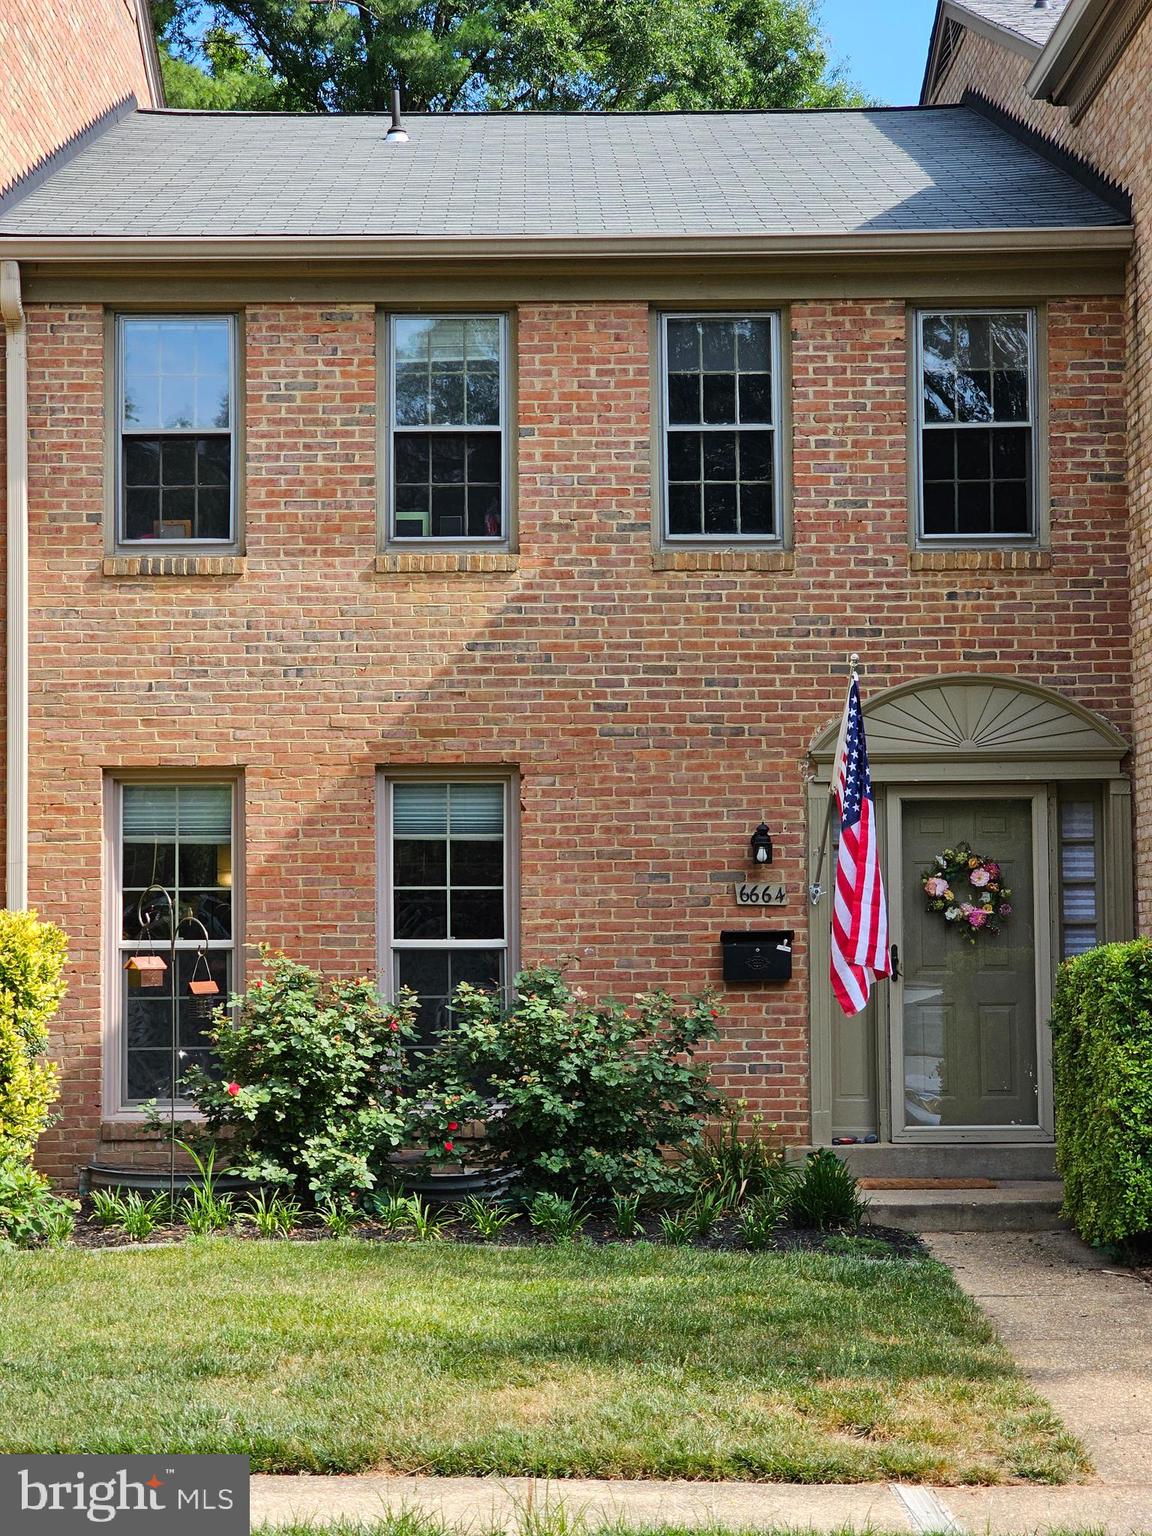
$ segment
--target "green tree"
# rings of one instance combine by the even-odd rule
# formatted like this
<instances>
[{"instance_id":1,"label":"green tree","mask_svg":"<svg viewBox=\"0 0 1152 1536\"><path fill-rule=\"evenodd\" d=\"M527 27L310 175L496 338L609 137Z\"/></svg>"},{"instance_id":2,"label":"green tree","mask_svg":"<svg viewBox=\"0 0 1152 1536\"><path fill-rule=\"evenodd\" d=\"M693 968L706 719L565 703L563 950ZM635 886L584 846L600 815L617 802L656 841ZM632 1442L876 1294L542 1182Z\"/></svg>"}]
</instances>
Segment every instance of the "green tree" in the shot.
<instances>
[{"instance_id":1,"label":"green tree","mask_svg":"<svg viewBox=\"0 0 1152 1536\"><path fill-rule=\"evenodd\" d=\"M414 110L669 110L847 106L863 104L859 94L832 65L810 0L478 0L206 0L152 0L169 102L178 107L336 111L385 110L394 80L403 86L405 105Z\"/></svg>"}]
</instances>

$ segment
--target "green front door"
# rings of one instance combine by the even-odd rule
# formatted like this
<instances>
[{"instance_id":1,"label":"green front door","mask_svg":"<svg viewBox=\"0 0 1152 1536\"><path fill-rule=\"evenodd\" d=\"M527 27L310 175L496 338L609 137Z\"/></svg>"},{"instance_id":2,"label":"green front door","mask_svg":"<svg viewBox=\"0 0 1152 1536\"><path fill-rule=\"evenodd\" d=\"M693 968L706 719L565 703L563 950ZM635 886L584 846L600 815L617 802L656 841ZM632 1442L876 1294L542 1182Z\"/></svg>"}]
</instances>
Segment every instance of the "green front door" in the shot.
<instances>
[{"instance_id":1,"label":"green front door","mask_svg":"<svg viewBox=\"0 0 1152 1536\"><path fill-rule=\"evenodd\" d=\"M927 798L898 795L896 808L899 828L897 926L892 935L899 952L900 975L892 989L893 1130L899 1135L946 1139L950 1129L985 1136L1040 1127L1038 1028L1035 841L1038 822L1035 797ZM965 939L959 925L927 911L923 875L943 850L961 843L1001 866L1012 910L997 934L979 934L974 945ZM958 899L974 894L966 888Z\"/></svg>"}]
</instances>

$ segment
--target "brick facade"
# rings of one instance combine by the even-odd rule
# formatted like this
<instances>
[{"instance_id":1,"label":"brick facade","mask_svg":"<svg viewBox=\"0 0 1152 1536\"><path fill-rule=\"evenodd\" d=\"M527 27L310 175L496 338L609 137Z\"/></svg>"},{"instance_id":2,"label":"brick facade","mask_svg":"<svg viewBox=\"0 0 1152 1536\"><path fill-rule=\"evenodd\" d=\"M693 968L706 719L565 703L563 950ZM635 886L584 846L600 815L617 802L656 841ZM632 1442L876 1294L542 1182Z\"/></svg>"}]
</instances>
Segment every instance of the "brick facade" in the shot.
<instances>
[{"instance_id":1,"label":"brick facade","mask_svg":"<svg viewBox=\"0 0 1152 1536\"><path fill-rule=\"evenodd\" d=\"M1092 164L1131 193L1136 237L1128 278L1129 447L1133 653L1138 659L1133 678L1137 898L1140 929L1146 931L1152 920L1152 817L1148 810L1152 788L1152 667L1147 660L1152 639L1152 257L1152 101L1147 84L1152 73L1152 15L1146 16L1101 90L1079 122L1073 125L1064 109L1030 99L1024 87L1032 61L968 30L933 100L958 101L966 89L975 90L1048 139Z\"/></svg>"},{"instance_id":2,"label":"brick facade","mask_svg":"<svg viewBox=\"0 0 1152 1536\"><path fill-rule=\"evenodd\" d=\"M64 1068L63 1121L42 1142L43 1165L66 1179L99 1148L101 1133L103 774L127 767L235 767L245 776L247 940L269 942L344 973L375 966L374 770L383 765L507 764L522 773L522 955L527 962L573 956L573 976L591 989L625 993L656 981L684 989L719 980L718 931L733 921L730 881L747 873L747 836L765 812L778 850L773 872L790 891L780 924L797 930L796 979L784 988L731 988L716 1075L803 1141L808 1133L804 760L810 741L839 711L847 652L864 652L868 689L947 671L997 672L1052 686L1129 732L1127 536L1124 484L1124 305L1119 298L1054 299L1047 308L1051 439L1052 555L1028 570L972 555L967 570L920 569L907 544L906 310L899 300L798 302L790 307L795 551L758 571L712 555L679 570L652 552L651 315L644 303L520 303L515 320L519 556L500 571L403 572L376 568L376 324L371 306L304 302L246 308L246 555L241 575L130 579L103 572L104 318L100 306L31 306L32 902L71 934L70 990L56 1032ZM106 1140L102 1155L125 1161L133 1145Z\"/></svg>"},{"instance_id":3,"label":"brick facade","mask_svg":"<svg viewBox=\"0 0 1152 1536\"><path fill-rule=\"evenodd\" d=\"M132 94L141 107L156 105L145 61L137 19L138 0L21 0L0 7L0 58L3 62L4 96L0 142L0 192Z\"/></svg>"}]
</instances>

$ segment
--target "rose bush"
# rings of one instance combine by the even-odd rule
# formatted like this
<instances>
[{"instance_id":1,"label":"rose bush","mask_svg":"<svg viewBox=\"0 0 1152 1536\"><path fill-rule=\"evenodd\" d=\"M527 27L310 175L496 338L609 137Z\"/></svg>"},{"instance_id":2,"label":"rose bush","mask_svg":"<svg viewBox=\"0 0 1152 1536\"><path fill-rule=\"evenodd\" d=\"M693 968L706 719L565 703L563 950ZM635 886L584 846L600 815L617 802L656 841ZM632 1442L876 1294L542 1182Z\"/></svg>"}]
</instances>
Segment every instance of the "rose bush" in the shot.
<instances>
[{"instance_id":1,"label":"rose bush","mask_svg":"<svg viewBox=\"0 0 1152 1536\"><path fill-rule=\"evenodd\" d=\"M382 1005L373 979L331 980L283 955L261 948L262 973L214 1014L215 1075L197 1069L188 1074L189 1091L213 1136L226 1134L232 1170L258 1182L290 1187L297 1197L328 1201L354 1196L375 1184L374 1160L404 1140L411 1107L405 1093L406 1065L402 1042L414 1033L415 995L404 991L395 1004Z\"/></svg>"},{"instance_id":2,"label":"rose bush","mask_svg":"<svg viewBox=\"0 0 1152 1536\"><path fill-rule=\"evenodd\" d=\"M688 1149L700 1141L704 1117L719 1101L707 1080L707 1068L692 1060L697 1045L715 1037L719 1009L708 993L680 1004L661 991L640 993L629 1006L610 1001L593 1003L567 986L559 970L541 968L522 972L515 980L515 1001L508 1007L500 996L462 984L454 998L455 1027L418 1064L425 1081L436 1092L461 1095L461 1103L480 1090L487 1135L482 1155L517 1169L527 1188L597 1198L613 1194L667 1194L676 1188L680 1175L663 1154L665 1148Z\"/></svg>"}]
</instances>

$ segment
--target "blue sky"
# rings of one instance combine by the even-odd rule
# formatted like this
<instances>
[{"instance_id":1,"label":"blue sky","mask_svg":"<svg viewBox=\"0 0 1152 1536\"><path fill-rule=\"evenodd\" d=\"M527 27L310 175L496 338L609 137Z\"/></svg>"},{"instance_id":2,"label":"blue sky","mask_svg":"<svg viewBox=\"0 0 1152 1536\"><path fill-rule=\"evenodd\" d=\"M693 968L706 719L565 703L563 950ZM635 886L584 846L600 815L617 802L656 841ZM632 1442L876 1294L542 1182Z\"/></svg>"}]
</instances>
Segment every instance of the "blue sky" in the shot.
<instances>
[{"instance_id":1,"label":"blue sky","mask_svg":"<svg viewBox=\"0 0 1152 1536\"><path fill-rule=\"evenodd\" d=\"M819 7L823 29L830 40L833 59L846 65L848 74L868 96L888 105L909 105L918 101L936 0L823 0Z\"/></svg>"}]
</instances>

